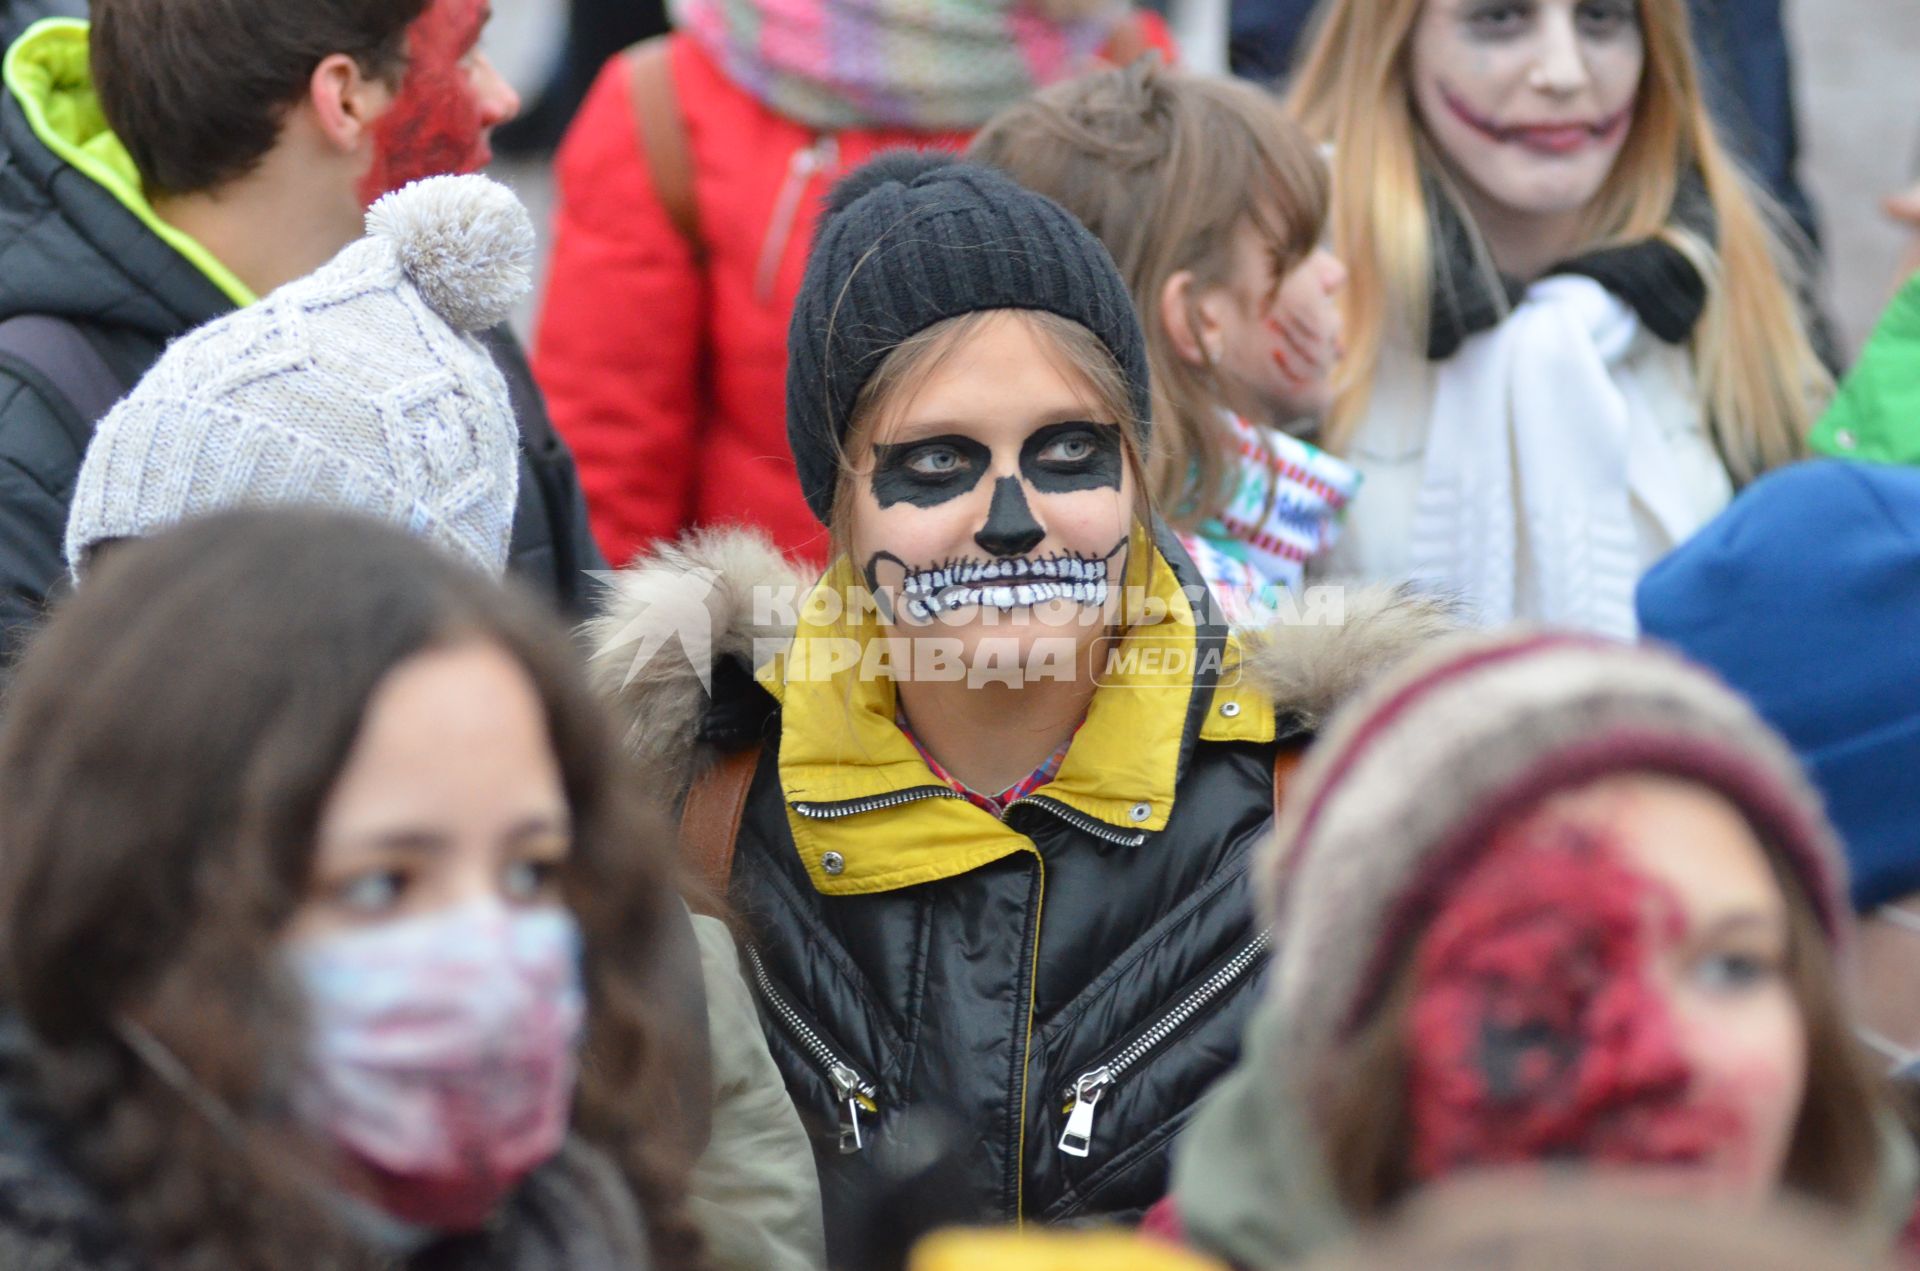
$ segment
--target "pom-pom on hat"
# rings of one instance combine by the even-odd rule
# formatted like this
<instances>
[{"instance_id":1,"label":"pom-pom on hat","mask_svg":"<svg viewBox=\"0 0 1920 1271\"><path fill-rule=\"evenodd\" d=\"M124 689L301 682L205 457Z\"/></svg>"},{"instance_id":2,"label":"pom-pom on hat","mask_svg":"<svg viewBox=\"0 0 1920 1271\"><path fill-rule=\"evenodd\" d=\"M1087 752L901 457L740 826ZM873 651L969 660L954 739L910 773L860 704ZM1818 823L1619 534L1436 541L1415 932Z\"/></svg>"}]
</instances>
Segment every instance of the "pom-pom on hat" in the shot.
<instances>
[{"instance_id":1,"label":"pom-pom on hat","mask_svg":"<svg viewBox=\"0 0 1920 1271\"><path fill-rule=\"evenodd\" d=\"M495 326L530 288L533 226L511 191L482 176L442 176L416 182L379 200L367 215L367 233L317 271L177 340L96 429L78 478L66 531L65 555L76 576L98 542L149 535L192 517L242 505L318 504L365 512L440 543L495 574L504 570L518 486L518 430L506 382L472 332Z\"/></svg>"},{"instance_id":2,"label":"pom-pom on hat","mask_svg":"<svg viewBox=\"0 0 1920 1271\"><path fill-rule=\"evenodd\" d=\"M1146 344L1127 288L1105 247L1069 212L993 169L945 154L897 151L881 155L843 179L831 193L798 296L790 325L787 409L789 437L804 496L823 524L830 520L840 453L860 391L889 352L914 335L948 318L999 308L1047 311L1087 327L1111 353L1130 389L1140 441L1145 442L1151 411Z\"/></svg>"}]
</instances>

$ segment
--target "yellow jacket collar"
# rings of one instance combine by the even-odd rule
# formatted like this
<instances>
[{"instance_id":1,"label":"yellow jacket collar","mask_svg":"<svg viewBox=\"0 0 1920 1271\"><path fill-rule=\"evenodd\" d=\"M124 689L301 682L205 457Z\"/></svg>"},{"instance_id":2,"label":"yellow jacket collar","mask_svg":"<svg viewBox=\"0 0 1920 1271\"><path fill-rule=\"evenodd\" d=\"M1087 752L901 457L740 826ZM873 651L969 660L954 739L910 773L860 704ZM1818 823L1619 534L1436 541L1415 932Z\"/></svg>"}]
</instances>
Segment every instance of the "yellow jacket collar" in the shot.
<instances>
[{"instance_id":1,"label":"yellow jacket collar","mask_svg":"<svg viewBox=\"0 0 1920 1271\"><path fill-rule=\"evenodd\" d=\"M843 557L824 576L803 608L788 652L758 669L759 680L782 704L779 773L794 842L817 889L830 895L883 891L958 875L1013 853L1033 850L1031 840L945 788L895 722L897 696L880 631L870 611L843 618L839 600L861 585L854 567ZM1053 800L1137 842L1166 827L1191 739L1269 741L1275 736L1272 701L1239 683L1239 645L1216 629L1202 630L1173 564L1137 527L1129 580L1145 575L1142 603L1127 628L1056 777L1032 797Z\"/></svg>"}]
</instances>

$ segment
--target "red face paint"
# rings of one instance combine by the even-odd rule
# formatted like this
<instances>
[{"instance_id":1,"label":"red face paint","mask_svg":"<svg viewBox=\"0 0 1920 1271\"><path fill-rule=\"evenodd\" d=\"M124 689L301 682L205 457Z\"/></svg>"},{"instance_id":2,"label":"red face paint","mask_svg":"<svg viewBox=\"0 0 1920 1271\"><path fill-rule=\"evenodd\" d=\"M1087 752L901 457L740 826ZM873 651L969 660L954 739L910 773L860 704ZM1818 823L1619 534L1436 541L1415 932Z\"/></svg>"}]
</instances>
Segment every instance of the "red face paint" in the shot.
<instances>
[{"instance_id":1,"label":"red face paint","mask_svg":"<svg viewBox=\"0 0 1920 1271\"><path fill-rule=\"evenodd\" d=\"M501 120L488 117L488 110L476 92L466 61L487 18L487 0L435 0L408 30L409 63L399 91L384 114L373 125L375 157L359 188L363 204L369 206L383 195L427 176L478 171L492 159L486 132Z\"/></svg>"},{"instance_id":2,"label":"red face paint","mask_svg":"<svg viewBox=\"0 0 1920 1271\"><path fill-rule=\"evenodd\" d=\"M1681 939L1685 922L1675 896L1628 867L1596 831L1557 820L1524 824L1497 841L1462 880L1418 946L1411 1011L1409 1088L1415 1175L1425 1181L1465 1168L1564 1159L1611 1165L1698 1167L1736 1147L1744 1132L1739 1114L1722 1104L1705 1106L1666 1001L1649 975L1650 951Z\"/></svg>"}]
</instances>

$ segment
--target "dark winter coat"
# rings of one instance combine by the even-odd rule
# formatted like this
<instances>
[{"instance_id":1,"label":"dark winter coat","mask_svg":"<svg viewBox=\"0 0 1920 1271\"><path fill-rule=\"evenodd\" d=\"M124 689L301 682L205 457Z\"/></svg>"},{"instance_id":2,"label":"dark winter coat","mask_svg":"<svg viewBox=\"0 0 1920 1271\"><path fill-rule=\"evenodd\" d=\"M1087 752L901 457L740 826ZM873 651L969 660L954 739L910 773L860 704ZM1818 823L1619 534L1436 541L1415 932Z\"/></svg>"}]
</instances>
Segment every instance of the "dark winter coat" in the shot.
<instances>
[{"instance_id":1,"label":"dark winter coat","mask_svg":"<svg viewBox=\"0 0 1920 1271\"><path fill-rule=\"evenodd\" d=\"M46 17L84 17L87 10L86 0L0 0L0 49L9 45L34 23Z\"/></svg>"},{"instance_id":2,"label":"dark winter coat","mask_svg":"<svg viewBox=\"0 0 1920 1271\"><path fill-rule=\"evenodd\" d=\"M222 281L161 236L132 179L102 183L133 172L121 149L97 117L80 41L37 36L21 47L22 61L35 67L34 91L0 93L0 320L33 313L67 319L88 339L124 392L159 358L169 340L232 310L247 294L229 275ZM62 537L72 490L94 419L79 420L79 435L60 418L63 409L19 367L0 360L0 649L9 661L66 575ZM504 326L484 337L509 386L522 433L520 491L510 546L510 568L576 617L588 606L588 583L582 571L605 568L589 532L571 455L551 425L523 354ZM46 133L115 157L88 170L75 166L49 146Z\"/></svg>"},{"instance_id":3,"label":"dark winter coat","mask_svg":"<svg viewBox=\"0 0 1920 1271\"><path fill-rule=\"evenodd\" d=\"M1169 1148L1204 1091L1232 1063L1266 950L1244 881L1250 851L1271 824L1276 748L1303 740L1322 713L1357 683L1446 622L1436 607L1395 596L1348 594L1345 623L1287 625L1235 635L1178 603L1170 620L1125 639L1176 654L1159 674L1144 668L1106 678L1055 779L996 819L940 785L894 723L892 681L783 675L764 659L821 634L800 604L810 591L760 540L711 534L621 574L611 612L593 625L596 671L630 716L630 738L666 790L679 790L715 752L761 743L737 844L729 897L746 927L748 957L774 1056L816 1137L831 1255L846 1263L898 1170L905 1143L957 1131L965 1149L940 1201L945 1219L1059 1221L1137 1214L1165 1192ZM716 638L711 702L672 640L711 621ZM1198 582L1177 546L1152 550L1151 593L1168 598ZM844 561L819 585L837 590L853 577Z\"/></svg>"}]
</instances>

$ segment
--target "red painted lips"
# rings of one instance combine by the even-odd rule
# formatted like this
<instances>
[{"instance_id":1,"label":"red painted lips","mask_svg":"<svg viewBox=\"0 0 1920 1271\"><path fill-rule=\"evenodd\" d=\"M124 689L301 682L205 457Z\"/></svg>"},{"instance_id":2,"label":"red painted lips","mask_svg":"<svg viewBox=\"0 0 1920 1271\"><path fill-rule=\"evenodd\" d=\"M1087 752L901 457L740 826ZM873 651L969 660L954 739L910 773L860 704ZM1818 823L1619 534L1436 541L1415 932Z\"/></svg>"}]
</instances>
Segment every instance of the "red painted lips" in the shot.
<instances>
[{"instance_id":1,"label":"red painted lips","mask_svg":"<svg viewBox=\"0 0 1920 1271\"><path fill-rule=\"evenodd\" d=\"M1555 121L1535 123L1502 124L1479 115L1455 94L1443 88L1442 95L1450 111L1460 120L1490 139L1503 144L1515 144L1540 154L1556 157L1574 154L1592 145L1609 144L1623 134L1632 117L1631 106L1596 121Z\"/></svg>"}]
</instances>

